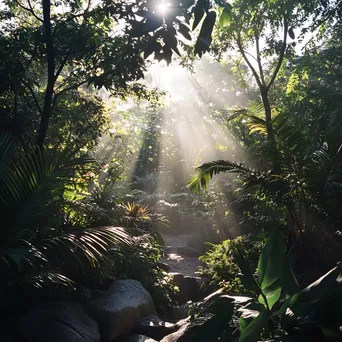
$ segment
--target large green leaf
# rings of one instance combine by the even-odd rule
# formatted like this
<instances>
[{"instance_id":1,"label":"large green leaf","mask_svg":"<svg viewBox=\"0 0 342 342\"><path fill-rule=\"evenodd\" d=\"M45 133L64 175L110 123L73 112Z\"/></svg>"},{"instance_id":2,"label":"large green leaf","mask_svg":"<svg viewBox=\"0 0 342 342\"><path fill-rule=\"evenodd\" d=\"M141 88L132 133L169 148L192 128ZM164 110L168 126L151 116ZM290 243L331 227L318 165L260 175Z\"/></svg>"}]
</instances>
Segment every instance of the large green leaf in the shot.
<instances>
[{"instance_id":1,"label":"large green leaf","mask_svg":"<svg viewBox=\"0 0 342 342\"><path fill-rule=\"evenodd\" d=\"M259 284L255 278L254 277L253 273L250 268L243 254L240 250L240 249L236 247L234 248L235 252L234 253L235 259L242 273L242 275L241 279L243 284L246 288L259 294L261 291Z\"/></svg>"},{"instance_id":2,"label":"large green leaf","mask_svg":"<svg viewBox=\"0 0 342 342\"><path fill-rule=\"evenodd\" d=\"M241 330L241 334L239 340L237 341L242 342L255 342L259 340L263 331L268 329L268 314L266 309L261 306L260 311L252 322L246 326L247 325L243 325L243 330Z\"/></svg>"},{"instance_id":3,"label":"large green leaf","mask_svg":"<svg viewBox=\"0 0 342 342\"><path fill-rule=\"evenodd\" d=\"M276 233L271 236L271 238L263 249L259 259L258 268L258 280L260 284L262 289L264 289L272 285L279 279L282 274L284 266L284 261L286 250L286 245L281 235Z\"/></svg>"},{"instance_id":4,"label":"large green leaf","mask_svg":"<svg viewBox=\"0 0 342 342\"><path fill-rule=\"evenodd\" d=\"M275 303L279 300L281 293L282 288L281 287L279 281L277 280L272 284L264 288L262 288L262 294L259 295L258 299L259 303L264 305L267 308L272 309Z\"/></svg>"}]
</instances>

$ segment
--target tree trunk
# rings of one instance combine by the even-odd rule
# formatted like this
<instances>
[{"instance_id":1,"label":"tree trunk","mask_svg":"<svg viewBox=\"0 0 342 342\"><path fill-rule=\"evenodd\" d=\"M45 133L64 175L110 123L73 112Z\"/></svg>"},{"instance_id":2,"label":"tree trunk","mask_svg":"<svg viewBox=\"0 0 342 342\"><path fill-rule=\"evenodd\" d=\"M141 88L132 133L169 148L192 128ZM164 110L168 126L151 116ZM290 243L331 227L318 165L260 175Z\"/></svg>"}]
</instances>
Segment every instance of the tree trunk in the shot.
<instances>
[{"instance_id":1,"label":"tree trunk","mask_svg":"<svg viewBox=\"0 0 342 342\"><path fill-rule=\"evenodd\" d=\"M52 108L52 104L53 94L55 82L55 72L54 53L52 36L51 23L51 7L50 0L42 0L43 8L43 14L44 28L46 48L47 60L47 65L48 79L46 89L45 91L44 104L42 111L41 116L40 126L38 134L37 144L40 148L43 146L46 136L49 124Z\"/></svg>"},{"instance_id":2,"label":"tree trunk","mask_svg":"<svg viewBox=\"0 0 342 342\"><path fill-rule=\"evenodd\" d=\"M279 159L279 153L275 137L274 130L272 124L272 116L270 103L268 95L268 89L264 88L263 88L261 89L260 90L264 108L265 112L265 118L266 124L267 138L271 152L272 156L273 171L277 173L279 173L281 169Z\"/></svg>"}]
</instances>

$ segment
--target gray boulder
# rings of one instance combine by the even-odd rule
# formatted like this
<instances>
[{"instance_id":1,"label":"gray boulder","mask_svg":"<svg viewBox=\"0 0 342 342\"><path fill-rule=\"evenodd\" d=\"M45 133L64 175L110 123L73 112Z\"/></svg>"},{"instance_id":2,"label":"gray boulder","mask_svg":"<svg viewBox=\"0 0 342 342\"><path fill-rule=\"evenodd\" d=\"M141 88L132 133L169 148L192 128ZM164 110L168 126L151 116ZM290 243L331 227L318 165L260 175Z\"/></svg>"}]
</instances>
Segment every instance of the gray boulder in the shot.
<instances>
[{"instance_id":1,"label":"gray boulder","mask_svg":"<svg viewBox=\"0 0 342 342\"><path fill-rule=\"evenodd\" d=\"M86 312L98 322L103 342L108 342L113 341L117 336L130 334L138 325L141 319L152 314L155 314L155 309L153 301L148 291L144 289L140 282L129 279L127 280L116 280L109 288L106 296L98 298L89 302L86 307Z\"/></svg>"},{"instance_id":2,"label":"gray boulder","mask_svg":"<svg viewBox=\"0 0 342 342\"><path fill-rule=\"evenodd\" d=\"M54 302L52 303L47 303L38 306L32 310L26 313L19 323L19 331L28 342L99 342L101 338L97 323L84 312L82 306L79 304L71 302Z\"/></svg>"}]
</instances>

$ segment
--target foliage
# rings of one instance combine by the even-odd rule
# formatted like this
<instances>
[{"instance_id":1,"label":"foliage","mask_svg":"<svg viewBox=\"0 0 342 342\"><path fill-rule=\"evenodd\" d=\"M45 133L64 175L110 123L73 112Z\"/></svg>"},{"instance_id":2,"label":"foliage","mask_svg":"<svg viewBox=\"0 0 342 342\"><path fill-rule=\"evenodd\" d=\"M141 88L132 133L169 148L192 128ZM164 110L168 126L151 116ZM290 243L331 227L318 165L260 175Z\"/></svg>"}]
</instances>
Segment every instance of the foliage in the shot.
<instances>
[{"instance_id":1,"label":"foliage","mask_svg":"<svg viewBox=\"0 0 342 342\"><path fill-rule=\"evenodd\" d=\"M236 297L223 294L219 292L211 296L203 303L198 306L199 316L203 311L210 315L207 322L212 321L212 324L225 318L227 324L221 324L220 331L216 331L209 336L221 336L225 342L230 340L237 321L240 332L239 341L248 341L267 340L271 337L273 341L280 341L289 338L294 341L310 341L313 337L318 338L322 341L340 338L341 311L341 283L339 279L341 272L339 265L301 291L291 268L292 256L286 253L286 248L282 236L275 234L270 239L263 249L259 259L257 278L253 273L241 251L237 247L235 253L236 260L243 275L243 285L255 293L253 297ZM206 326L202 325L193 341L199 341L198 336L208 333Z\"/></svg>"},{"instance_id":2,"label":"foliage","mask_svg":"<svg viewBox=\"0 0 342 342\"><path fill-rule=\"evenodd\" d=\"M36 150L19 159L12 154L16 139L7 135L1 135L0 148L1 171L0 184L1 192L0 207L3 223L1 233L1 272L2 276L0 285L1 301L5 307L16 309L14 302L19 299L18 295L24 288L28 299L38 289L45 291L49 285L55 286L59 285L73 287L80 285L89 271L100 269L108 262L108 250L112 247L131 244L131 237L124 229L116 227L107 227L85 228L80 227L68 228L64 209L67 204L64 197L72 183L85 172L91 168L94 161L85 156L77 157L78 151L70 147L61 152L57 150ZM21 305L29 305L24 303L21 297Z\"/></svg>"},{"instance_id":3,"label":"foliage","mask_svg":"<svg viewBox=\"0 0 342 342\"><path fill-rule=\"evenodd\" d=\"M236 295L246 295L250 294L249 289L245 288L241 280L240 274L240 270L235 260L235 252L236 248L242 251L252 270L257 269L257 259L262 246L262 237L258 238L254 236L241 236L235 239L223 241L217 245L213 244L209 244L210 249L203 255L199 259L204 265L199 267L199 272L200 276L207 280L201 285L207 290L215 290L219 288L223 288L225 292Z\"/></svg>"}]
</instances>

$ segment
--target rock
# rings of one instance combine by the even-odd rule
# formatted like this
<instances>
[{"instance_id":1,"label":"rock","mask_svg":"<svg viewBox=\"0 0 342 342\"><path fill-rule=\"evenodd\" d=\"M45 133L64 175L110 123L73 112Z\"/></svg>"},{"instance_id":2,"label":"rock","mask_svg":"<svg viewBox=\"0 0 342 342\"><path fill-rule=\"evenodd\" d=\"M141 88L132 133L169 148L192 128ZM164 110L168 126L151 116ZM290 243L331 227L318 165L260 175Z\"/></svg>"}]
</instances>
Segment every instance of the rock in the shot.
<instances>
[{"instance_id":1,"label":"rock","mask_svg":"<svg viewBox=\"0 0 342 342\"><path fill-rule=\"evenodd\" d=\"M160 340L167 335L168 335L176 331L178 328L175 324L167 322L162 321L160 318L154 315L152 315L145 318L140 322L138 327L136 330L137 334L142 334L150 337L159 341Z\"/></svg>"},{"instance_id":2,"label":"rock","mask_svg":"<svg viewBox=\"0 0 342 342\"><path fill-rule=\"evenodd\" d=\"M173 276L173 280L175 284L179 289L179 290L175 295L174 299L180 304L184 304L188 301L197 301L201 299L200 297L201 297L200 287L196 278L187 276L184 277L182 274L176 273L169 273Z\"/></svg>"},{"instance_id":3,"label":"rock","mask_svg":"<svg viewBox=\"0 0 342 342\"><path fill-rule=\"evenodd\" d=\"M181 320L187 318L189 315L189 304L186 303L182 305L173 306L172 311L172 319L177 320Z\"/></svg>"},{"instance_id":4,"label":"rock","mask_svg":"<svg viewBox=\"0 0 342 342\"><path fill-rule=\"evenodd\" d=\"M157 262L156 265L161 269L168 273L171 272L171 267L165 263L161 262Z\"/></svg>"},{"instance_id":5,"label":"rock","mask_svg":"<svg viewBox=\"0 0 342 342\"><path fill-rule=\"evenodd\" d=\"M160 341L162 342L186 342L190 341L193 331L190 327L191 325L189 320L186 322L184 322L183 326L176 332L166 336Z\"/></svg>"},{"instance_id":6,"label":"rock","mask_svg":"<svg viewBox=\"0 0 342 342\"><path fill-rule=\"evenodd\" d=\"M122 336L116 339L115 338L115 342L157 342L156 340L152 339L147 336L135 334L132 334L128 335Z\"/></svg>"},{"instance_id":7,"label":"rock","mask_svg":"<svg viewBox=\"0 0 342 342\"><path fill-rule=\"evenodd\" d=\"M62 342L99 342L101 339L97 323L84 312L81 305L73 302L53 302L49 303L45 303L26 313L19 323L19 332L26 338L28 342Z\"/></svg>"},{"instance_id":8,"label":"rock","mask_svg":"<svg viewBox=\"0 0 342 342\"><path fill-rule=\"evenodd\" d=\"M192 247L185 246L183 247L178 247L177 249L177 253L184 256L195 257L199 257L201 254L201 252Z\"/></svg>"},{"instance_id":9,"label":"rock","mask_svg":"<svg viewBox=\"0 0 342 342\"><path fill-rule=\"evenodd\" d=\"M144 289L139 281L129 279L125 280L116 280L109 288L106 296L93 300L86 305L86 312L98 322L103 342L108 342L114 340L117 336L131 333L138 325L140 320L145 317L155 313L155 309L153 301L148 291Z\"/></svg>"}]
</instances>

